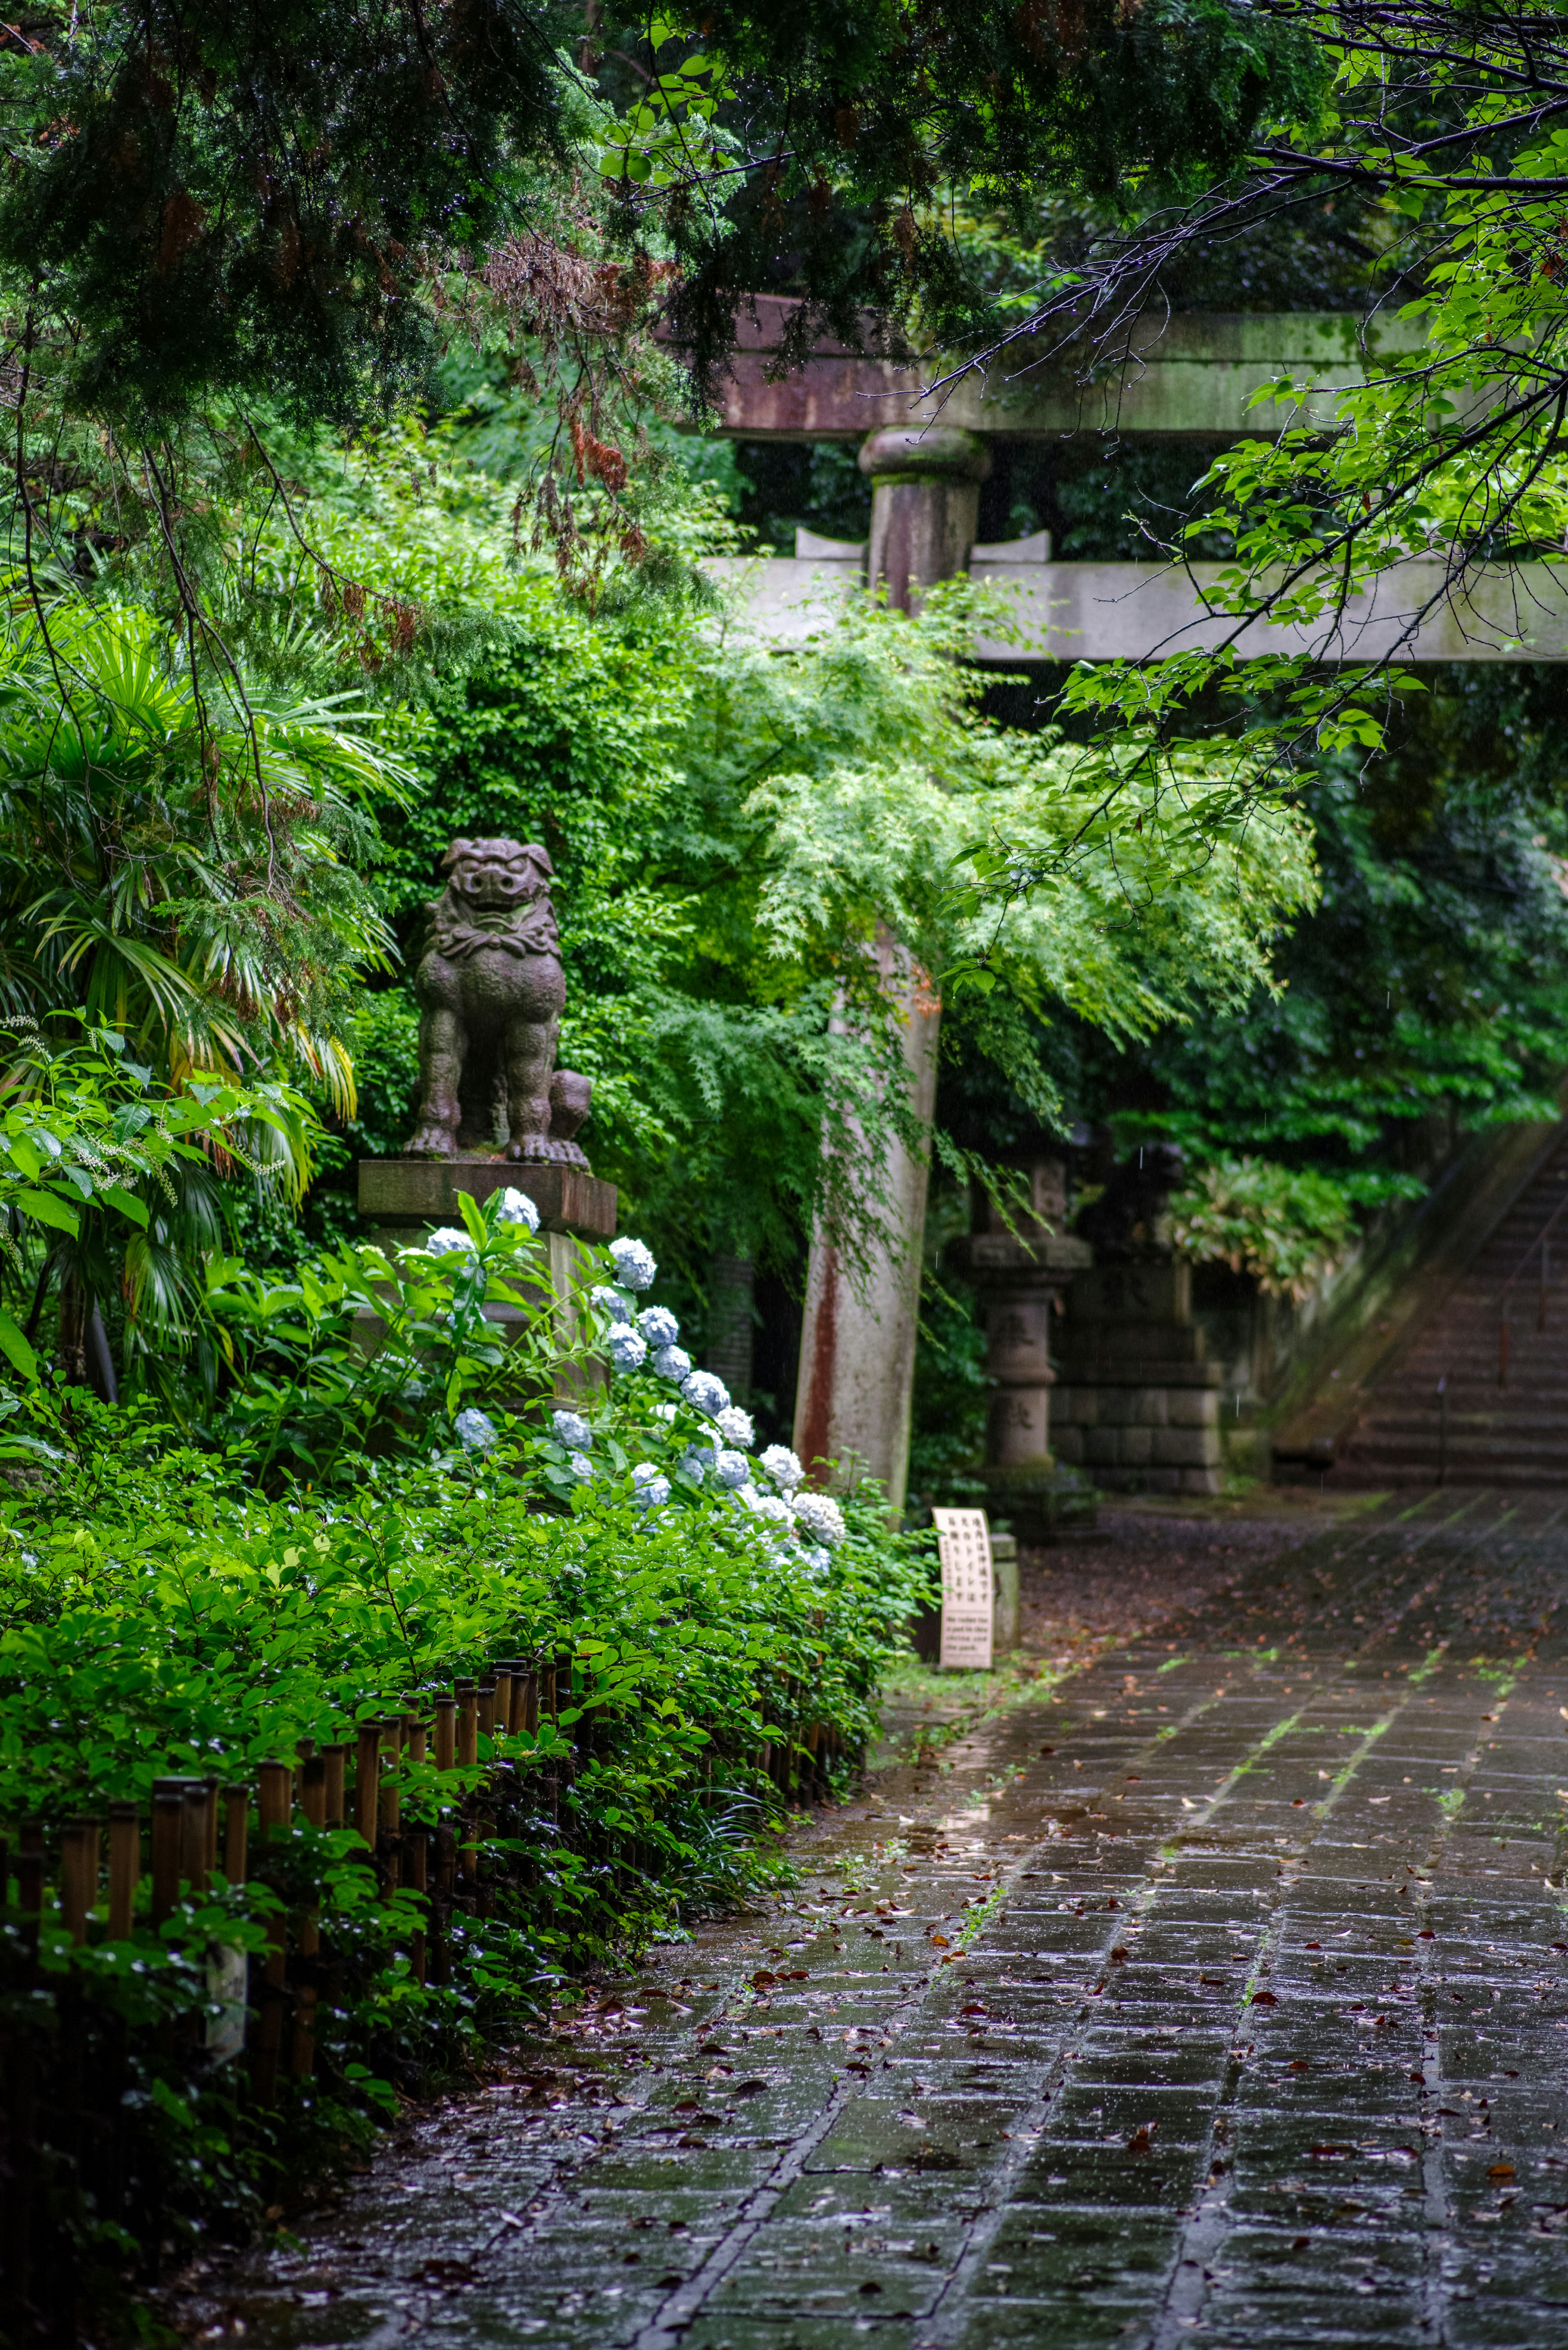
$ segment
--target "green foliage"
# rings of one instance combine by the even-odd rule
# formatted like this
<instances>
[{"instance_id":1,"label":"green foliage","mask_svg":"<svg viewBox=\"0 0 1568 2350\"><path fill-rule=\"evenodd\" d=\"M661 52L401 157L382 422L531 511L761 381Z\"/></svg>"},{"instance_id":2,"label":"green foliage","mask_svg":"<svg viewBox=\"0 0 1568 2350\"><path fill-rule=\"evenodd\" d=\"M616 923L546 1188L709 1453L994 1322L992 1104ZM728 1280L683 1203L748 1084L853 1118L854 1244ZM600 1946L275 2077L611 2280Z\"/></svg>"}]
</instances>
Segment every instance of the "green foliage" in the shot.
<instances>
[{"instance_id":1,"label":"green foliage","mask_svg":"<svg viewBox=\"0 0 1568 2350\"><path fill-rule=\"evenodd\" d=\"M120 2224L149 2241L246 2224L275 2192L409 2090L473 2062L488 2041L539 2018L569 1975L763 1887L778 1873L772 1832L797 1790L806 1730L820 1723L835 1741L827 1783L841 1786L873 1730L881 1673L932 1575L926 1540L891 1535L875 1487L844 1498L826 1527L791 1511L789 1463L753 1461L742 1491L728 1486L744 1425L710 1418L718 1399L635 1367L603 1386L579 1358L638 1303L606 1280L566 1318L527 1231L495 1201L399 1263L368 1250L306 1268L286 1291L223 1266L214 1274L240 1382L187 1437L142 1407L106 1413L77 1391L37 1390L15 1414L49 1454L47 1479L0 1493L0 1815L40 1819L52 1841L66 1819L148 1793L168 1773L235 1780L306 1739L330 1745L501 1658L531 1658L555 1669L557 1706L531 1731L480 1740L479 1764L444 1772L405 1753L389 1773L405 1830L460 1825L483 1851L483 1901L460 1900L422 1985L414 1960L431 1923L421 1900L380 1880L355 1834L299 1822L254 1848L249 1883L191 1894L156 1930L141 1903L130 1941L109 1942L101 1910L73 1950L47 1904L35 1967L17 1913L0 1918L0 1994L26 1985L44 2062L61 2002L118 2096L127 2175L153 2181L144 2203L103 2222L84 2204L66 2215L87 2255L109 2262ZM228 1949L261 1960L273 1920L305 1912L319 1933L315 2074L262 2108L230 2065L202 2057L201 2024L217 2012L207 1967ZM353 1314L369 1300L385 1336L370 1362L352 1352ZM575 1383L582 1424L550 1417L549 1394ZM503 1351L484 1304L517 1313L517 1342ZM582 1283L616 1272L603 1252L583 1253Z\"/></svg>"},{"instance_id":2,"label":"green foliage","mask_svg":"<svg viewBox=\"0 0 1568 2350\"><path fill-rule=\"evenodd\" d=\"M401 787L407 773L377 739L374 715L358 697L292 697L193 668L149 611L70 598L43 618L14 600L0 643L0 920L6 944L0 985L8 1008L38 1017L73 1001L171 1083L190 1073L229 1079L248 1061L293 1056L342 1104L352 1103L352 1075L336 1030L351 971L385 961L389 941L354 868L372 848L375 806Z\"/></svg>"},{"instance_id":3,"label":"green foliage","mask_svg":"<svg viewBox=\"0 0 1568 2350\"><path fill-rule=\"evenodd\" d=\"M119 1032L90 1028L78 1045L53 1049L31 1031L30 1021L12 1022L19 1029L0 1093L0 1206L6 1272L42 1298L43 1274L53 1257L99 1272L106 1258L118 1259L133 1305L158 1275L157 1256L167 1208L218 1159L247 1160L278 1183L302 1187L310 1172L309 1148L319 1128L309 1103L287 1087L263 1083L242 1086L192 1082L188 1090L172 1096L155 1084L151 1069L130 1059ZM30 1334L9 1309L0 1305L0 1348L12 1372L33 1386L41 1373ZM36 1445L13 1430L10 1454Z\"/></svg>"},{"instance_id":4,"label":"green foliage","mask_svg":"<svg viewBox=\"0 0 1568 2350\"><path fill-rule=\"evenodd\" d=\"M1219 1159L1201 1168L1170 1204L1172 1239L1178 1249L1196 1262L1224 1262L1232 1271L1252 1274L1263 1292L1301 1302L1342 1263L1355 1237L1354 1205L1344 1186L1321 1174L1245 1156Z\"/></svg>"},{"instance_id":5,"label":"green foliage","mask_svg":"<svg viewBox=\"0 0 1568 2350\"><path fill-rule=\"evenodd\" d=\"M363 11L329 0L135 0L86 8L45 5L0 62L13 168L0 203L0 255L12 310L27 307L29 364L58 372L72 403L141 430L151 418L165 425L217 391L276 400L312 414L338 414L421 385L434 348L429 276L461 255L475 257L519 218L520 168L562 154L561 78L544 9L530 16L499 0L429 13L410 5Z\"/></svg>"},{"instance_id":6,"label":"green foliage","mask_svg":"<svg viewBox=\"0 0 1568 2350\"><path fill-rule=\"evenodd\" d=\"M1333 762L1303 799L1314 820L1324 881L1323 904L1277 951L1283 992L1218 1018L1206 1015L1116 1067L1087 1039L1092 1111L1116 1110L1126 1141L1168 1137L1199 1162L1242 1149L1314 1168L1356 1188L1363 1206L1397 1195L1433 1149L1433 1132L1556 1114L1552 1087L1568 1050L1568 903L1561 882L1567 843L1560 801L1559 684L1553 675L1460 674L1436 679L1439 688L1408 710L1390 751L1355 774Z\"/></svg>"}]
</instances>

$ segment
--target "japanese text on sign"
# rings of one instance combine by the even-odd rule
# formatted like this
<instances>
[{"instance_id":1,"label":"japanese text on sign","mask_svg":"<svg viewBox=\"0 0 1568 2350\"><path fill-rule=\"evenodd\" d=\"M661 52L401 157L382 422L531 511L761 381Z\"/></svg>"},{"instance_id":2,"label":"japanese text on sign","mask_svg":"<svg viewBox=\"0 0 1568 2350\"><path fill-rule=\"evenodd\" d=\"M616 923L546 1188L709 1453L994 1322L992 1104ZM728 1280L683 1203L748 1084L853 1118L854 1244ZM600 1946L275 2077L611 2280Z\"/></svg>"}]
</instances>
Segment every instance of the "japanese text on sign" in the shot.
<instances>
[{"instance_id":1,"label":"japanese text on sign","mask_svg":"<svg viewBox=\"0 0 1568 2350\"><path fill-rule=\"evenodd\" d=\"M993 1575L987 1514L980 1510L938 1509L932 1513L939 1541L942 1584L940 1667L989 1669L992 1662Z\"/></svg>"}]
</instances>

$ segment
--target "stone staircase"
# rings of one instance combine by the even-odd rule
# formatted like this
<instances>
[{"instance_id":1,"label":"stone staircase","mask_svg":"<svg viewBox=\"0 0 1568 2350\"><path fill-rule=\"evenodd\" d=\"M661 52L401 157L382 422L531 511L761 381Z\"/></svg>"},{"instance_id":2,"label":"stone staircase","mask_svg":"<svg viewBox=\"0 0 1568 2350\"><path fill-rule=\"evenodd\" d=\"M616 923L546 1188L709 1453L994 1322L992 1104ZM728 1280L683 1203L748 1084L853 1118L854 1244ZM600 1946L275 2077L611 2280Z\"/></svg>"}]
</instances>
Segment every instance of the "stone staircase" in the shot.
<instances>
[{"instance_id":1,"label":"stone staircase","mask_svg":"<svg viewBox=\"0 0 1568 2350\"><path fill-rule=\"evenodd\" d=\"M1568 1487L1568 1135L1564 1135L1497 1221L1473 1257L1407 1336L1398 1351L1367 1380L1354 1424L1340 1438L1334 1471L1334 1484Z\"/></svg>"}]
</instances>

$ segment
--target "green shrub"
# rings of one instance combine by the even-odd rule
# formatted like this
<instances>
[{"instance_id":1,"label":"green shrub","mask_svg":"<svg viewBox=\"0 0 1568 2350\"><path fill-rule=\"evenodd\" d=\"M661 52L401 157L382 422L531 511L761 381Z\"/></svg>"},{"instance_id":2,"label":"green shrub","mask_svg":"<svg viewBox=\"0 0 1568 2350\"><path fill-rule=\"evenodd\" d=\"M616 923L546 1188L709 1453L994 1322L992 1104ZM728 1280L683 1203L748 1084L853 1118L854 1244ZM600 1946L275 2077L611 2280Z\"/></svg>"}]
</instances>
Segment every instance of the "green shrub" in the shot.
<instances>
[{"instance_id":1,"label":"green shrub","mask_svg":"<svg viewBox=\"0 0 1568 2350\"><path fill-rule=\"evenodd\" d=\"M38 1389L12 1414L50 1461L0 1502L0 1819L41 1821L47 1837L170 1774L244 1781L262 1760L353 1741L361 1723L413 1709L500 1659L532 1658L557 1672L557 1710L451 1772L405 1754L393 1772L404 1838L453 1830L481 1852L480 1869L439 1936L423 1902L349 1831L296 1824L257 1852L250 1882L192 1897L155 1930L143 1882L132 1940L110 1943L101 1911L76 1950L47 1900L33 1957L24 1914L8 1910L0 1948L0 2000L56 2064L63 2022L129 2097L129 2165L108 2199L47 2136L40 2158L62 2184L53 2226L112 2268L127 2248L203 2226L244 2227L279 2189L406 2090L541 2012L567 1976L749 1895L780 1870L774 1826L805 1792L845 1785L875 1725L877 1680L931 1575L924 1539L891 1535L877 1489L803 1507L828 1520L825 1543L789 1504L795 1464L777 1451L751 1460L742 1415L672 1356L600 1378L588 1364L637 1309L604 1251L586 1251L566 1295L549 1286L545 1248L495 1199L441 1250L345 1250L273 1289L229 1266L214 1276L232 1379L184 1429ZM320 1939L314 2070L258 2102L237 2064L204 2054L210 1964L225 1947L250 1953L253 2005L270 1919L312 1918ZM503 1349L483 1305L519 1304L520 1341ZM379 1315L379 1351L357 1350L355 1314ZM576 1419L550 1398L574 1381ZM421 1936L441 1960L420 1981Z\"/></svg>"}]
</instances>

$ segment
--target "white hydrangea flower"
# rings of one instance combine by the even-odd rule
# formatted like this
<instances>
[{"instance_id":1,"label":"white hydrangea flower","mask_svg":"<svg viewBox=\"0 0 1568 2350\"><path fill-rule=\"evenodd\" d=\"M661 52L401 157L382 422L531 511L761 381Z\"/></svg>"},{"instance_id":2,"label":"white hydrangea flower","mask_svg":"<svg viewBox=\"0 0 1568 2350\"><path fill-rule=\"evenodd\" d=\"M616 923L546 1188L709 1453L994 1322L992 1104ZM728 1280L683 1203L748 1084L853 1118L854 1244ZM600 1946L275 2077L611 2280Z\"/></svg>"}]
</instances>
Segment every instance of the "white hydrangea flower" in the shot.
<instances>
[{"instance_id":1,"label":"white hydrangea flower","mask_svg":"<svg viewBox=\"0 0 1568 2350\"><path fill-rule=\"evenodd\" d=\"M670 1309L661 1305L644 1308L637 1316L638 1324L651 1347L658 1348L673 1347L679 1338L680 1326L678 1319Z\"/></svg>"},{"instance_id":2,"label":"white hydrangea flower","mask_svg":"<svg viewBox=\"0 0 1568 2350\"><path fill-rule=\"evenodd\" d=\"M606 1349L615 1368L621 1371L634 1370L642 1365L648 1355L647 1342L639 1331L628 1325L617 1325L609 1333L606 1341Z\"/></svg>"},{"instance_id":3,"label":"white hydrangea flower","mask_svg":"<svg viewBox=\"0 0 1568 2350\"><path fill-rule=\"evenodd\" d=\"M696 1410L714 1418L730 1405L730 1397L723 1382L711 1373L704 1370L691 1371L682 1381L682 1393Z\"/></svg>"},{"instance_id":4,"label":"white hydrangea flower","mask_svg":"<svg viewBox=\"0 0 1568 2350\"><path fill-rule=\"evenodd\" d=\"M454 1228L438 1228L431 1232L423 1244L426 1253L438 1257L458 1253L474 1254L474 1244L467 1232Z\"/></svg>"},{"instance_id":5,"label":"white hydrangea flower","mask_svg":"<svg viewBox=\"0 0 1568 2350\"><path fill-rule=\"evenodd\" d=\"M794 1492L804 1481L804 1470L796 1454L788 1447L774 1443L761 1454L761 1467L774 1485L786 1494Z\"/></svg>"},{"instance_id":6,"label":"white hydrangea flower","mask_svg":"<svg viewBox=\"0 0 1568 2350\"><path fill-rule=\"evenodd\" d=\"M805 1549L800 1553L801 1562L806 1568L818 1576L826 1575L831 1566L831 1557L828 1550L820 1545Z\"/></svg>"},{"instance_id":7,"label":"white hydrangea flower","mask_svg":"<svg viewBox=\"0 0 1568 2350\"><path fill-rule=\"evenodd\" d=\"M817 1543L832 1546L846 1538L847 1528L839 1506L831 1496L806 1490L794 1496L793 1508L798 1525Z\"/></svg>"},{"instance_id":8,"label":"white hydrangea flower","mask_svg":"<svg viewBox=\"0 0 1568 2350\"><path fill-rule=\"evenodd\" d=\"M620 1290L608 1284L597 1284L591 1292L591 1303L613 1322L620 1324L628 1324L632 1321L633 1310L629 1301Z\"/></svg>"},{"instance_id":9,"label":"white hydrangea flower","mask_svg":"<svg viewBox=\"0 0 1568 2350\"><path fill-rule=\"evenodd\" d=\"M699 1482L703 1482L708 1468L711 1465L712 1458L711 1449L689 1448L682 1457L680 1464L681 1470Z\"/></svg>"},{"instance_id":10,"label":"white hydrangea flower","mask_svg":"<svg viewBox=\"0 0 1568 2350\"><path fill-rule=\"evenodd\" d=\"M465 1451L485 1451L495 1443L497 1437L496 1426L485 1413L474 1407L467 1407L455 1417L454 1429Z\"/></svg>"},{"instance_id":11,"label":"white hydrangea flower","mask_svg":"<svg viewBox=\"0 0 1568 2350\"><path fill-rule=\"evenodd\" d=\"M670 1481L652 1462L644 1461L635 1465L632 1470L633 1499L640 1506L646 1508L659 1507L670 1501L671 1491Z\"/></svg>"},{"instance_id":12,"label":"white hydrangea flower","mask_svg":"<svg viewBox=\"0 0 1568 2350\"><path fill-rule=\"evenodd\" d=\"M579 1482L592 1482L595 1475L593 1464L586 1453L580 1451L571 1452L569 1463L574 1474Z\"/></svg>"},{"instance_id":13,"label":"white hydrangea flower","mask_svg":"<svg viewBox=\"0 0 1568 2350\"><path fill-rule=\"evenodd\" d=\"M691 1358L685 1350L675 1345L667 1345L659 1347L653 1358L653 1367L659 1376L676 1383L684 1381L691 1367Z\"/></svg>"},{"instance_id":14,"label":"white hydrangea flower","mask_svg":"<svg viewBox=\"0 0 1568 2350\"><path fill-rule=\"evenodd\" d=\"M657 1273L657 1263L651 1253L642 1242L630 1238L620 1238L610 1243L609 1251L618 1280L626 1289L640 1293L650 1287Z\"/></svg>"},{"instance_id":15,"label":"white hydrangea flower","mask_svg":"<svg viewBox=\"0 0 1568 2350\"><path fill-rule=\"evenodd\" d=\"M744 1454L732 1450L721 1450L717 1455L713 1470L715 1480L720 1486L729 1490L737 1490L748 1484L752 1466Z\"/></svg>"},{"instance_id":16,"label":"white hydrangea flower","mask_svg":"<svg viewBox=\"0 0 1568 2350\"><path fill-rule=\"evenodd\" d=\"M672 1402L659 1402L652 1406L651 1409L653 1417L668 1423L674 1421L678 1415L679 1406Z\"/></svg>"},{"instance_id":17,"label":"white hydrangea flower","mask_svg":"<svg viewBox=\"0 0 1568 2350\"><path fill-rule=\"evenodd\" d=\"M560 1409L554 1411L552 1423L556 1439L564 1445L572 1448L587 1448L592 1444L592 1431L588 1422L583 1416L568 1409Z\"/></svg>"},{"instance_id":18,"label":"white hydrangea flower","mask_svg":"<svg viewBox=\"0 0 1568 2350\"><path fill-rule=\"evenodd\" d=\"M500 1192L496 1221L506 1225L524 1224L531 1233L537 1233L540 1224L539 1210L530 1196L514 1187L508 1186Z\"/></svg>"},{"instance_id":19,"label":"white hydrangea flower","mask_svg":"<svg viewBox=\"0 0 1568 2350\"><path fill-rule=\"evenodd\" d=\"M749 1481L731 1492L731 1499L734 1505L748 1512L753 1511L759 1497L755 1488Z\"/></svg>"},{"instance_id":20,"label":"white hydrangea flower","mask_svg":"<svg viewBox=\"0 0 1568 2350\"><path fill-rule=\"evenodd\" d=\"M781 1495L758 1492L752 1488L754 1497L750 1504L753 1517L785 1527L793 1525L793 1515L788 1503Z\"/></svg>"},{"instance_id":21,"label":"white hydrangea flower","mask_svg":"<svg viewBox=\"0 0 1568 2350\"><path fill-rule=\"evenodd\" d=\"M752 1416L742 1408L732 1403L720 1411L717 1417L717 1425L727 1444L748 1451L754 1440L754 1428Z\"/></svg>"}]
</instances>

